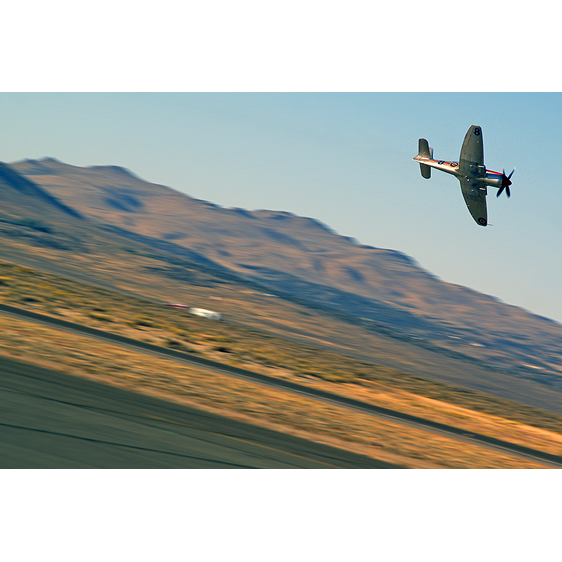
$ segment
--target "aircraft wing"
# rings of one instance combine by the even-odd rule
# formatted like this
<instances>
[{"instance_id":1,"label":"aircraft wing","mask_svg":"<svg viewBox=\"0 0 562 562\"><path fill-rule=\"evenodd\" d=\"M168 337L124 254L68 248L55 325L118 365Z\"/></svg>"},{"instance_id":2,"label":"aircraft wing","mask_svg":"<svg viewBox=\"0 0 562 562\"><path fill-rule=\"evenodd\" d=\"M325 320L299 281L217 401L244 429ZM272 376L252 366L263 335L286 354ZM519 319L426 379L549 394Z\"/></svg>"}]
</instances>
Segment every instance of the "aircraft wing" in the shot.
<instances>
[{"instance_id":1,"label":"aircraft wing","mask_svg":"<svg viewBox=\"0 0 562 562\"><path fill-rule=\"evenodd\" d=\"M463 196L470 213L479 226L487 226L486 187L480 187L479 183L465 176L461 176L459 179Z\"/></svg>"},{"instance_id":2,"label":"aircraft wing","mask_svg":"<svg viewBox=\"0 0 562 562\"><path fill-rule=\"evenodd\" d=\"M460 168L476 168L484 165L484 164L482 130L480 126L472 125L467 132L461 149L460 158Z\"/></svg>"}]
</instances>

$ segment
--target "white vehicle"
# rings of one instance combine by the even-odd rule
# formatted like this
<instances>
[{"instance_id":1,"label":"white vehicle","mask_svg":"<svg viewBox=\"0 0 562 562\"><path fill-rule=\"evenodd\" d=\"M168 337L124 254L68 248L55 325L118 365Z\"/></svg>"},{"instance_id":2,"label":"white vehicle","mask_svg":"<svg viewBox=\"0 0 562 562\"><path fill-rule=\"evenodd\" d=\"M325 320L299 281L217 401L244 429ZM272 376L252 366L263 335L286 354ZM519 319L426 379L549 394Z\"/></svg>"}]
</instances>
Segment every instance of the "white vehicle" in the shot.
<instances>
[{"instance_id":1,"label":"white vehicle","mask_svg":"<svg viewBox=\"0 0 562 562\"><path fill-rule=\"evenodd\" d=\"M215 320L221 320L223 316L219 313L214 311L198 308L191 307L188 308L188 312L195 315Z\"/></svg>"}]
</instances>

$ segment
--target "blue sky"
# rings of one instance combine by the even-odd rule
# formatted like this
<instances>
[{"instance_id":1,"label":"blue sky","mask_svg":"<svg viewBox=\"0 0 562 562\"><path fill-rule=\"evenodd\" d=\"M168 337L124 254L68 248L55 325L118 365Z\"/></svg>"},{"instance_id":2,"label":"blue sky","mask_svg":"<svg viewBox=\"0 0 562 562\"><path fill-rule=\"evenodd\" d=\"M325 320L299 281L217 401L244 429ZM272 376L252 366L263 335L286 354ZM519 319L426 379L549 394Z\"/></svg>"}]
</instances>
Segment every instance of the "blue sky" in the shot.
<instances>
[{"instance_id":1,"label":"blue sky","mask_svg":"<svg viewBox=\"0 0 562 562\"><path fill-rule=\"evenodd\" d=\"M171 187L192 196L228 207L282 210L319 219L341 234L356 238L360 243L403 251L417 260L420 265L446 281L464 285L562 322L562 268L558 249L562 247L561 208L561 182L557 175L562 147L559 125L562 121L562 96L558 93L27 93L4 93L0 95L0 114L3 130L0 147L3 162L48 156L79 166L114 164L126 167L144 179ZM471 123L483 127L485 160L488 169L514 171L511 199L497 198L491 189L488 198L490 228L478 227L467 212L457 179L434 171L431 181L422 178L414 161L419 136L427 138L438 157L457 160L464 135Z\"/></svg>"}]
</instances>

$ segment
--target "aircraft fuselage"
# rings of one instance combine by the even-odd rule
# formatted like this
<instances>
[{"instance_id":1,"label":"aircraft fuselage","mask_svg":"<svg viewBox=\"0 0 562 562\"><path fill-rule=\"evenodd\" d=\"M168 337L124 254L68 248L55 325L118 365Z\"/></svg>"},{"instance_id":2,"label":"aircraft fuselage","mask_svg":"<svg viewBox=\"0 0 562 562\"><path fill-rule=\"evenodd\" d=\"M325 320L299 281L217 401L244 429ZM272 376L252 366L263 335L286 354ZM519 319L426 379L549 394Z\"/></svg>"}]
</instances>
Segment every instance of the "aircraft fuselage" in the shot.
<instances>
[{"instance_id":1,"label":"aircraft fuselage","mask_svg":"<svg viewBox=\"0 0 562 562\"><path fill-rule=\"evenodd\" d=\"M452 161L436 160L425 158L416 157L415 160L423 164L458 177L465 177L468 179L477 181L484 186L488 186L500 188L502 184L502 173L488 170L484 166L480 166L472 164L468 166L465 175L460 172L460 165L458 161Z\"/></svg>"},{"instance_id":2,"label":"aircraft fuselage","mask_svg":"<svg viewBox=\"0 0 562 562\"><path fill-rule=\"evenodd\" d=\"M415 158L418 162L459 178L463 177L473 182L478 182L481 190L486 186L495 187L499 189L502 185L502 180L503 174L490 170L486 170L486 166L480 166L471 164L464 170L464 175L460 169L460 164L456 161L448 162L445 160L433 160L430 158L420 158L419 156Z\"/></svg>"}]
</instances>

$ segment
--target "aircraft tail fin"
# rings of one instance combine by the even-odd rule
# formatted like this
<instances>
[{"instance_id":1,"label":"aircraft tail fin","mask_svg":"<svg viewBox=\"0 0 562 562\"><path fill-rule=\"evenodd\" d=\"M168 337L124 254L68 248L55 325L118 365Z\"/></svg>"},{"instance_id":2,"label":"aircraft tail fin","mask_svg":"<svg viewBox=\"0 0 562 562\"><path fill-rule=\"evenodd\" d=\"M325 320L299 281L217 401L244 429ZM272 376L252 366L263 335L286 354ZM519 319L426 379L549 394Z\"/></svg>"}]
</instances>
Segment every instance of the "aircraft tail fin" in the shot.
<instances>
[{"instance_id":1,"label":"aircraft tail fin","mask_svg":"<svg viewBox=\"0 0 562 562\"><path fill-rule=\"evenodd\" d=\"M419 140L419 147L418 158L425 158L432 159L433 153L433 149L429 147L428 140L421 138ZM430 179L431 175L431 167L427 165L420 162L420 169L422 177L426 179Z\"/></svg>"},{"instance_id":2,"label":"aircraft tail fin","mask_svg":"<svg viewBox=\"0 0 562 562\"><path fill-rule=\"evenodd\" d=\"M427 140L423 138L419 138L419 149L418 156L422 157L423 158L431 158L431 152L432 152L429 146L429 144Z\"/></svg>"}]
</instances>

